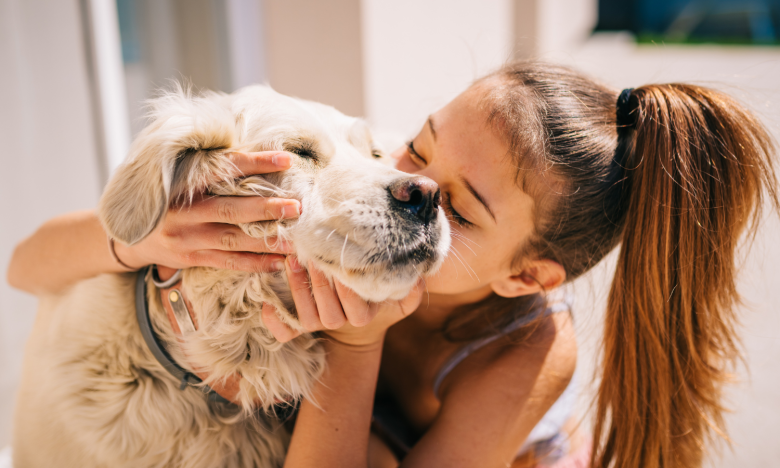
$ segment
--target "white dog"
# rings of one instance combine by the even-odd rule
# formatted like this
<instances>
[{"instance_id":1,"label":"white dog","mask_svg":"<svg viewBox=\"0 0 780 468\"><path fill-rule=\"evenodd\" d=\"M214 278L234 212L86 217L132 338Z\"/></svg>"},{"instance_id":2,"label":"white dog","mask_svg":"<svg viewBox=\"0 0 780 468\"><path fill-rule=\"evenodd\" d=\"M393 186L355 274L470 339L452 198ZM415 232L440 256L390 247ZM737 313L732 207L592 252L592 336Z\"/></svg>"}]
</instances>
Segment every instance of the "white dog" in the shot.
<instances>
[{"instance_id":1,"label":"white dog","mask_svg":"<svg viewBox=\"0 0 780 468\"><path fill-rule=\"evenodd\" d=\"M284 273L255 274L206 268L185 269L180 282L159 284L149 272L136 283L137 274L105 275L79 283L63 295L43 298L26 356L16 415L13 453L15 467L273 467L282 465L290 434L273 410L306 396L325 365L318 339L307 333L288 343L278 343L262 324L261 303L273 303L284 323L301 330ZM171 203L186 200L205 189L214 195L287 197L300 199L303 208L300 219L239 225L253 237L276 237L293 242L302 265L310 261L369 301L403 298L419 277L436 271L449 247L449 227L439 203L438 187L431 180L407 175L377 161L382 157L363 121L345 116L327 106L279 95L267 87L251 86L230 95L211 93L196 97L178 90L153 102L150 124L134 142L128 161L112 178L101 200L99 213L110 236L132 245L147 236L163 218ZM299 155L286 172L232 179L227 152L285 150ZM156 342L163 350L152 353Z\"/></svg>"}]
</instances>

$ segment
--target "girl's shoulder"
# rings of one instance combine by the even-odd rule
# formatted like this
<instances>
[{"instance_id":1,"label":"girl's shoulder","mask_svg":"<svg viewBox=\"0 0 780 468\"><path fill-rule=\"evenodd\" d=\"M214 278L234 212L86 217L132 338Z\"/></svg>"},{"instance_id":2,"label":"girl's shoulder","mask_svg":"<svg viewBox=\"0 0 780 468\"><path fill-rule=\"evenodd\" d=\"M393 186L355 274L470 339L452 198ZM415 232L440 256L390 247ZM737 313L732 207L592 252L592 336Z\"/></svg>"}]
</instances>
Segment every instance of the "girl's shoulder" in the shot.
<instances>
[{"instance_id":1,"label":"girl's shoulder","mask_svg":"<svg viewBox=\"0 0 780 468\"><path fill-rule=\"evenodd\" d=\"M491 335L466 344L453 353L441 368L434 382L434 391L441 397L447 389L460 381L471 380L479 375L496 374L507 380L506 385L521 391L525 385L515 385L514 380L527 384L529 375L540 377L553 377L558 381L561 392L565 389L576 368L577 346L572 314L573 296L570 291L560 288L540 299L538 307L520 316ZM534 366L534 374L528 374Z\"/></svg>"},{"instance_id":2,"label":"girl's shoulder","mask_svg":"<svg viewBox=\"0 0 780 468\"><path fill-rule=\"evenodd\" d=\"M552 339L558 336L557 332L561 327L549 327L554 322L549 319L555 315L565 315L568 321L572 321L572 314L573 294L570 289L561 287L551 291L531 302L531 307L527 309L528 301L523 304L527 307L511 321L496 329L491 333L478 339L465 343L453 353L444 363L439 370L434 380L434 391L438 396L441 385L453 370L473 354L490 354L496 352L507 355L510 362L515 354L524 354L528 352L525 348L529 345L534 344L533 348L539 350L539 346L535 345L539 340ZM564 340L574 342L573 336L562 336ZM563 325L566 320L557 319ZM479 352L485 348L485 353Z\"/></svg>"},{"instance_id":3,"label":"girl's shoulder","mask_svg":"<svg viewBox=\"0 0 780 468\"><path fill-rule=\"evenodd\" d=\"M571 410L564 403L563 416L553 418L548 416L570 386L575 372L577 353L573 322L569 313L554 313L542 317L535 325L533 331L518 338L511 333L504 339L498 339L476 351L455 368L442 384L440 396L441 408L432 428L450 421L460 421L457 435L445 429L428 432L451 434L450 440L464 440L479 439L480 434L503 431L502 440L517 454L525 448L524 442L536 442L546 437L550 421L556 432ZM509 450L492 446L492 450Z\"/></svg>"}]
</instances>

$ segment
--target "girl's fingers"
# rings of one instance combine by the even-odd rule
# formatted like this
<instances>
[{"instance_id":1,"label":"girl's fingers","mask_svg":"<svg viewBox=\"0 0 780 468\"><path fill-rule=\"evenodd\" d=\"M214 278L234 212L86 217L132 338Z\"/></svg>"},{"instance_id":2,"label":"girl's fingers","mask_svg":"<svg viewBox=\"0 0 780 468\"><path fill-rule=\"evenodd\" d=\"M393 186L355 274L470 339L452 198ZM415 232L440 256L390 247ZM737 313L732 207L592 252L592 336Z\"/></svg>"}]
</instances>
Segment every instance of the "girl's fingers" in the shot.
<instances>
[{"instance_id":1,"label":"girl's fingers","mask_svg":"<svg viewBox=\"0 0 780 468\"><path fill-rule=\"evenodd\" d=\"M345 315L350 324L356 327L362 327L368 325L376 315L379 309L377 304L367 302L361 298L353 291L339 282L335 280L335 287L342 307Z\"/></svg>"},{"instance_id":2,"label":"girl's fingers","mask_svg":"<svg viewBox=\"0 0 780 468\"><path fill-rule=\"evenodd\" d=\"M317 307L321 324L327 329L337 329L344 325L347 321L340 300L328 279L321 271L309 263L309 273L311 281L311 288Z\"/></svg>"},{"instance_id":3,"label":"girl's fingers","mask_svg":"<svg viewBox=\"0 0 780 468\"><path fill-rule=\"evenodd\" d=\"M243 252L227 252L219 250L200 250L192 253L186 256L186 260L189 266L202 266L220 269L237 270L255 273L260 272L272 272L284 270L284 256L273 254L258 254Z\"/></svg>"},{"instance_id":4,"label":"girl's fingers","mask_svg":"<svg viewBox=\"0 0 780 468\"><path fill-rule=\"evenodd\" d=\"M306 271L299 263L295 256L289 255L285 264L288 281L296 308L299 320L304 329L310 332L323 329L319 316L318 309L310 288L309 278Z\"/></svg>"},{"instance_id":5,"label":"girl's fingers","mask_svg":"<svg viewBox=\"0 0 780 468\"><path fill-rule=\"evenodd\" d=\"M292 329L279 318L276 312L276 308L272 305L264 302L262 309L262 318L266 327L273 335L276 340L280 342L287 342L301 335L301 332Z\"/></svg>"},{"instance_id":6,"label":"girl's fingers","mask_svg":"<svg viewBox=\"0 0 780 468\"><path fill-rule=\"evenodd\" d=\"M203 224L188 230L187 235L178 242L177 248L185 250L213 250L236 251L260 253L293 253L294 249L290 242L280 241L274 237L267 240L255 238L248 235L236 226L225 224Z\"/></svg>"},{"instance_id":7,"label":"girl's fingers","mask_svg":"<svg viewBox=\"0 0 780 468\"><path fill-rule=\"evenodd\" d=\"M291 153L276 151L267 151L263 152L234 152L227 155L234 165L234 169L232 175L237 178L252 175L276 172L288 169L291 165L292 157Z\"/></svg>"},{"instance_id":8,"label":"girl's fingers","mask_svg":"<svg viewBox=\"0 0 780 468\"><path fill-rule=\"evenodd\" d=\"M172 208L170 212L172 216L181 217L186 216L189 223L212 223L235 224L269 220L286 219L298 217L301 211L301 205L298 200L267 197L243 197L209 196L195 202L189 206L180 208L176 207Z\"/></svg>"}]
</instances>

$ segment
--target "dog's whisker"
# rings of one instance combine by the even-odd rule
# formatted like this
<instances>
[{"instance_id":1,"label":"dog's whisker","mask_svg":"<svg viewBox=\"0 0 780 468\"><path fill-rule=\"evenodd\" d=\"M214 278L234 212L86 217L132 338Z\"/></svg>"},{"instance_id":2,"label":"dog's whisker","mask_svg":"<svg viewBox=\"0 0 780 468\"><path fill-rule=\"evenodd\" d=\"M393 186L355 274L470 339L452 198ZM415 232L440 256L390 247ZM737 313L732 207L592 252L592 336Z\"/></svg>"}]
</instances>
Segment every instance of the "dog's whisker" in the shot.
<instances>
[{"instance_id":1,"label":"dog's whisker","mask_svg":"<svg viewBox=\"0 0 780 468\"><path fill-rule=\"evenodd\" d=\"M468 274L470 278L475 279L479 281L478 275L476 273L461 257L461 255L455 247L451 246L450 254L451 254L461 263Z\"/></svg>"},{"instance_id":2,"label":"dog's whisker","mask_svg":"<svg viewBox=\"0 0 780 468\"><path fill-rule=\"evenodd\" d=\"M477 242L461 233L456 231L451 231L451 236L458 239L467 241L471 243L476 247L479 248L481 247Z\"/></svg>"},{"instance_id":3,"label":"dog's whisker","mask_svg":"<svg viewBox=\"0 0 780 468\"><path fill-rule=\"evenodd\" d=\"M448 255L452 255L456 260L462 264L463 264L463 261L458 254L458 252L454 251L452 247L451 246L449 250L448 248ZM459 269L455 269L456 279L460 278L459 277Z\"/></svg>"},{"instance_id":4,"label":"dog's whisker","mask_svg":"<svg viewBox=\"0 0 780 468\"><path fill-rule=\"evenodd\" d=\"M470 251L470 252L476 256L477 255L475 251L469 246L466 244L461 244L466 248Z\"/></svg>"},{"instance_id":5,"label":"dog's whisker","mask_svg":"<svg viewBox=\"0 0 780 468\"><path fill-rule=\"evenodd\" d=\"M343 271L345 268L344 264L345 266L344 257L346 248L348 240L348 234L345 234L344 238L345 237L343 246L341 252L341 262L340 267Z\"/></svg>"}]
</instances>

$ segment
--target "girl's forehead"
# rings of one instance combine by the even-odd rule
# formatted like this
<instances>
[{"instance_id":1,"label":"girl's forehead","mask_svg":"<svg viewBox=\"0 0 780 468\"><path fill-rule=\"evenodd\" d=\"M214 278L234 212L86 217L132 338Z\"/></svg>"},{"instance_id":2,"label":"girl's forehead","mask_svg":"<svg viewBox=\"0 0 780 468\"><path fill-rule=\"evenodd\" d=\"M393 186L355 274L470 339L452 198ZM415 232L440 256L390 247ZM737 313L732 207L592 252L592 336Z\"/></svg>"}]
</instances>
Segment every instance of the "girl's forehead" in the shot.
<instances>
[{"instance_id":1,"label":"girl's forehead","mask_svg":"<svg viewBox=\"0 0 780 468\"><path fill-rule=\"evenodd\" d=\"M483 105L487 90L484 85L475 85L460 93L435 114L443 113L449 117L458 117L465 120L474 121L480 118L486 123L488 115L488 109Z\"/></svg>"},{"instance_id":2,"label":"girl's forehead","mask_svg":"<svg viewBox=\"0 0 780 468\"><path fill-rule=\"evenodd\" d=\"M495 116L494 105L501 88L505 85L504 81L496 76L476 83L455 98L432 116L434 124L442 127L441 132L449 141L444 143L454 149L456 155L461 155L470 165L470 169L485 172L491 172L494 177L491 184L504 192L518 190L541 202L542 198L551 202L566 188L564 180L554 171L554 166L545 165L537 153L540 149L533 142L538 140L537 130L531 119L532 107L521 95L512 96L520 101L515 103L518 109L523 109L522 113L530 118L527 127L518 137L526 142L516 142L510 146L512 129Z\"/></svg>"},{"instance_id":3,"label":"girl's forehead","mask_svg":"<svg viewBox=\"0 0 780 468\"><path fill-rule=\"evenodd\" d=\"M518 202L528 197L517 183L518 167L509 155L509 146L487 122L487 112L480 108L479 102L469 95L464 93L431 117L429 121L431 129L423 132L428 132L439 155L444 158L452 180L478 194L490 207L499 225L507 223L505 217L518 218L517 208L523 207L527 204Z\"/></svg>"},{"instance_id":4,"label":"girl's forehead","mask_svg":"<svg viewBox=\"0 0 780 468\"><path fill-rule=\"evenodd\" d=\"M430 117L439 140L438 144L457 176L466 178L477 191L487 200L494 212L498 226L519 232L533 225L538 210L546 210L550 203L555 203L564 187L562 182L550 168L539 167L532 155L522 156L523 151L512 150L500 122L491 122L490 92L501 82L486 80L469 88ZM534 130L529 128L529 134Z\"/></svg>"},{"instance_id":5,"label":"girl's forehead","mask_svg":"<svg viewBox=\"0 0 780 468\"><path fill-rule=\"evenodd\" d=\"M473 170L488 169L498 170L514 178L516 171L507 171L514 166L511 156L509 158L510 149L508 144L498 131L488 121L489 111L481 105L480 94L470 89L460 95L444 107L432 115L428 122L434 141L447 155L458 159L462 165Z\"/></svg>"}]
</instances>

